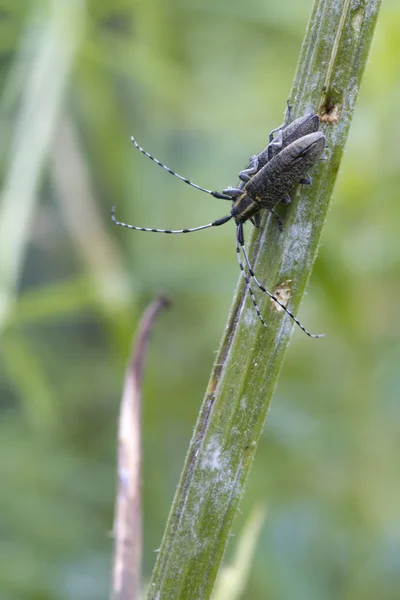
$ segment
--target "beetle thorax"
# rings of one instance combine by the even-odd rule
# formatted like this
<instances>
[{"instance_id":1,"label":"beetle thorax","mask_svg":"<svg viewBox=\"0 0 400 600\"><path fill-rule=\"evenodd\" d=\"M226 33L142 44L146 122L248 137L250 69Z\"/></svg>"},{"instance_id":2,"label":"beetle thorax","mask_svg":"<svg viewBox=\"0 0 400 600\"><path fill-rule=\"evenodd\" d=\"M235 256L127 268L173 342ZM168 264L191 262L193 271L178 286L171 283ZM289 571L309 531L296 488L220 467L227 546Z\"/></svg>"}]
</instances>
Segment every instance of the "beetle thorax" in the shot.
<instances>
[{"instance_id":1,"label":"beetle thorax","mask_svg":"<svg viewBox=\"0 0 400 600\"><path fill-rule=\"evenodd\" d=\"M234 218L237 224L245 222L259 212L262 207L259 203L252 198L246 193L243 193L234 203L232 207L231 214Z\"/></svg>"}]
</instances>

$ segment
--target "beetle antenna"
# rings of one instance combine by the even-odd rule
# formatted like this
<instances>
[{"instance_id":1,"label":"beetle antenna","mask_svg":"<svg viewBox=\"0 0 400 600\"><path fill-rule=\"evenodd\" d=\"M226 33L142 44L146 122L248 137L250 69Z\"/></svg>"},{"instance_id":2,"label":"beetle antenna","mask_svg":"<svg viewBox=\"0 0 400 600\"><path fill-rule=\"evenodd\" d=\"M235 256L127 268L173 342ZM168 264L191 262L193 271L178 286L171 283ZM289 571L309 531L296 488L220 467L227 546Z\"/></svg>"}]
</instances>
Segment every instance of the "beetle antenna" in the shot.
<instances>
[{"instance_id":1,"label":"beetle antenna","mask_svg":"<svg viewBox=\"0 0 400 600\"><path fill-rule=\"evenodd\" d=\"M157 159L151 155L140 146L136 141L132 135L131 140L137 149L146 156L169 173L182 181L192 187L199 190L211 195L214 197L219 199L232 200L232 198L224 194L215 191L209 190L198 185L183 177L162 163Z\"/></svg>"},{"instance_id":2,"label":"beetle antenna","mask_svg":"<svg viewBox=\"0 0 400 600\"><path fill-rule=\"evenodd\" d=\"M261 285L256 276L249 260L244 244L243 225L239 224L237 227L236 246L237 254L240 268L245 278L246 284L252 298L253 303L256 307L257 313L261 321L265 324L263 320L260 316L258 308L255 303L254 295L250 287L248 278L245 274L243 265L240 256L240 250L242 251L249 271L250 276L254 281L259 289L266 294L284 310L289 316L300 328L307 335L312 338L320 338L325 336L325 334L313 334L308 331L286 306L274 295L268 291L265 287Z\"/></svg>"},{"instance_id":3,"label":"beetle antenna","mask_svg":"<svg viewBox=\"0 0 400 600\"><path fill-rule=\"evenodd\" d=\"M240 254L240 247L237 240L236 247L239 266L242 274L245 280L246 288L249 292L252 302L258 317L265 328L267 325L263 318L259 307L253 291L251 286L250 281L244 268L243 262L242 262Z\"/></svg>"},{"instance_id":4,"label":"beetle antenna","mask_svg":"<svg viewBox=\"0 0 400 600\"><path fill-rule=\"evenodd\" d=\"M193 232L217 226L221 226L232 219L232 215L228 215L219 219L215 220L208 224L193 228L185 229L173 230L167 229L145 228L136 226L122 222L121 222L116 219L115 212L116 205L113 205L111 212L111 216L112 220L116 225L124 227L132 230L150 232L157 233L176 234L180 234Z\"/></svg>"}]
</instances>

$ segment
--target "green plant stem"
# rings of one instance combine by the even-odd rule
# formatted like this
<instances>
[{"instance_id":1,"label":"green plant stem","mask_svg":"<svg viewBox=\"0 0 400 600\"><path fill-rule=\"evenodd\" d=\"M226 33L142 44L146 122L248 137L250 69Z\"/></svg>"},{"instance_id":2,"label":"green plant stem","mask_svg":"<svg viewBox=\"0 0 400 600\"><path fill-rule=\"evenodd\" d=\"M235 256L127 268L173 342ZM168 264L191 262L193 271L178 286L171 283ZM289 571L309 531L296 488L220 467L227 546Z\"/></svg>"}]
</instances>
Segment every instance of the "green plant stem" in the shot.
<instances>
[{"instance_id":1,"label":"green plant stem","mask_svg":"<svg viewBox=\"0 0 400 600\"><path fill-rule=\"evenodd\" d=\"M227 327L216 359L169 518L148 591L148 598L168 600L198 600L210 597L216 575L226 547L230 530L248 475L293 328L293 322L265 296L261 307L269 328L261 327L241 280L236 292ZM327 142L327 160L312 170L313 184L307 188L299 186L292 198L292 204L286 213L283 233L279 233L275 220L265 216L260 231L254 231L249 244L249 253L259 279L272 291L283 284L290 289L289 308L296 314L316 256L320 238L369 51L381 0L316 0L303 44L290 98L294 119L310 110L318 110ZM304 343L324 344L304 338Z\"/></svg>"}]
</instances>

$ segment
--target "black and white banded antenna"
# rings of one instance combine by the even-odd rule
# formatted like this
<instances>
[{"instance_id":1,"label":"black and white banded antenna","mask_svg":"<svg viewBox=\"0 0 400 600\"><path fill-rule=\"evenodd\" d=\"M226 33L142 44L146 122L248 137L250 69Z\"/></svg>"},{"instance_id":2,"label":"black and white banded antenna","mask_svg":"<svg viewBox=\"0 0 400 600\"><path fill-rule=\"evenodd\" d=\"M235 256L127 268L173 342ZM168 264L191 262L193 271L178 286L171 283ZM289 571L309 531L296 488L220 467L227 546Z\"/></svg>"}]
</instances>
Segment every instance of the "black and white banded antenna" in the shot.
<instances>
[{"instance_id":1,"label":"black and white banded antenna","mask_svg":"<svg viewBox=\"0 0 400 600\"><path fill-rule=\"evenodd\" d=\"M220 199L229 200L233 199L229 196L215 191L209 190L192 182L186 178L180 175L151 155L138 144L133 136L131 136L131 140L136 148L142 153L170 174L176 177L188 185L194 188L204 192L216 198Z\"/></svg>"},{"instance_id":2,"label":"black and white banded antenna","mask_svg":"<svg viewBox=\"0 0 400 600\"><path fill-rule=\"evenodd\" d=\"M111 211L111 216L112 220L116 225L124 227L132 230L156 233L175 234L179 234L190 233L222 225L229 221L233 218L232 215L228 215L212 222L204 225L192 228L188 228L175 230L166 229L148 228L136 226L122 222L117 220L115 214L116 205L114 204Z\"/></svg>"},{"instance_id":3,"label":"black and white banded antenna","mask_svg":"<svg viewBox=\"0 0 400 600\"><path fill-rule=\"evenodd\" d=\"M252 290L250 286L250 282L247 276L240 257L240 252L242 252L251 278L262 292L269 296L269 298L278 304L300 328L307 336L318 339L319 338L325 337L325 334L313 334L308 331L288 308L273 294L266 289L258 280L255 274L247 254L244 243L242 224L237 225L236 246L237 255L240 269L244 277L246 285L257 313L264 326L267 326L262 318Z\"/></svg>"}]
</instances>

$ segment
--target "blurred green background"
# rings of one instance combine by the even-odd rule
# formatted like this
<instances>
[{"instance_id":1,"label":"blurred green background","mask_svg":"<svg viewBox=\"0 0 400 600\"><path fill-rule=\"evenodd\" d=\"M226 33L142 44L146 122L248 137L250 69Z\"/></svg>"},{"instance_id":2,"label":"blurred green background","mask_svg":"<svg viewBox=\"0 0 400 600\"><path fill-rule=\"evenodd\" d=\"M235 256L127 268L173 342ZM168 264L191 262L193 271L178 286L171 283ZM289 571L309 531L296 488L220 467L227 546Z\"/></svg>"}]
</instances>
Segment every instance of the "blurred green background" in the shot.
<instances>
[{"instance_id":1,"label":"blurred green background","mask_svg":"<svg viewBox=\"0 0 400 600\"><path fill-rule=\"evenodd\" d=\"M144 387L143 432L144 574L149 576L238 277L233 226L177 237L130 232L113 226L108 215L115 201L120 220L147 227L174 228L197 226L225 214L226 204L193 190L168 175L132 148L130 134L162 161L199 184L215 190L234 184L248 157L265 146L269 130L281 123L312 1L291 0L128 0L28 2L0 0L1 97L0 310L1 359L0 478L0 600L106 599L110 583L117 418L123 374L133 332L147 303L161 290L173 298L173 307L159 319L152 338ZM397 112L400 101L400 7L397 0L385 0L316 265L300 314L301 320L312 331L327 331L326 339L313 342L296 329L235 526L237 533L256 503L265 503L267 512L244 597L258 600L395 599L400 597L400 478L399 459L400 407L399 241L400 127ZM237 538L233 537L227 555L229 559Z\"/></svg>"}]
</instances>

